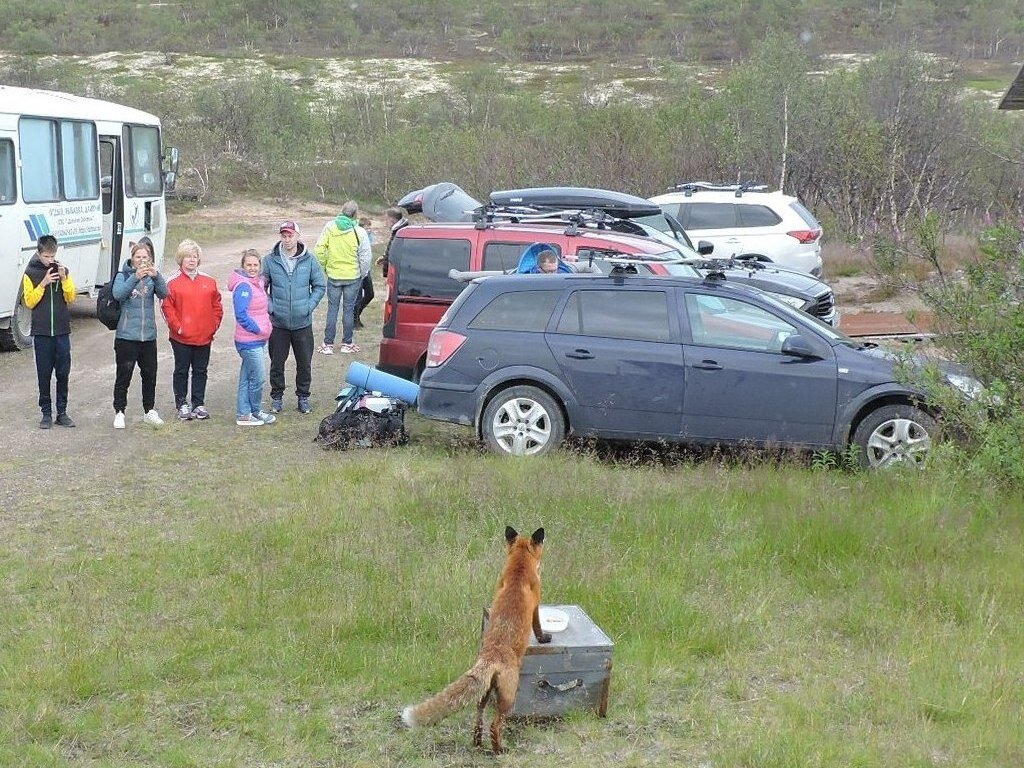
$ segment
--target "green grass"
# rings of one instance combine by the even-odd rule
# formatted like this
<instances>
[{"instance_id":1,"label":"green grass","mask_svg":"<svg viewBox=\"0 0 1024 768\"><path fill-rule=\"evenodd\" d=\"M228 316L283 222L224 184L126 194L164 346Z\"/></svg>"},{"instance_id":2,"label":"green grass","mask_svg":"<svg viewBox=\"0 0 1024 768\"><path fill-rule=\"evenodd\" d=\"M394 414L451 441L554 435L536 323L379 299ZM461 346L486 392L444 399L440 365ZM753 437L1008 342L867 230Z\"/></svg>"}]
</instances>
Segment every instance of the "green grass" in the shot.
<instances>
[{"instance_id":1,"label":"green grass","mask_svg":"<svg viewBox=\"0 0 1024 768\"><path fill-rule=\"evenodd\" d=\"M611 463L567 452L541 461L506 461L483 455L457 431L436 430L416 420L413 445L399 450L323 453L308 442L307 423L291 418L255 437L224 430L210 444L156 445L135 463L161 471L160 479L140 486L121 472L83 489L25 496L25 508L13 509L0 548L0 765L204 766L494 765L492 758L469 747L471 713L458 714L439 726L407 733L394 724L399 707L433 692L467 668L475 654L481 608L488 602L503 558L503 525L548 530L543 576L546 602L580 604L616 642L609 718L584 712L543 725L512 724L506 765L918 766L1020 764L1022 760L1024 559L1019 495L1003 495L944 472L867 475L815 471L792 464L732 467L713 461L664 466L639 460Z\"/></svg>"}]
</instances>

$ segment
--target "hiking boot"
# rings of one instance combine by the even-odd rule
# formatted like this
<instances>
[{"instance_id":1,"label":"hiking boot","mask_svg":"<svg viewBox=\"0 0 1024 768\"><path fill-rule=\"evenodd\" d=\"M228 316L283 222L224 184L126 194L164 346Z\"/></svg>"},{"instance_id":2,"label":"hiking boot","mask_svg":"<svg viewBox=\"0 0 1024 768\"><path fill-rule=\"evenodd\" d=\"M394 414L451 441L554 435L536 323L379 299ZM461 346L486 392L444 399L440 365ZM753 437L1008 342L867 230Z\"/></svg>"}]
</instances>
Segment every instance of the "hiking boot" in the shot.
<instances>
[{"instance_id":1,"label":"hiking boot","mask_svg":"<svg viewBox=\"0 0 1024 768\"><path fill-rule=\"evenodd\" d=\"M190 409L188 405L184 403L178 407L177 412L177 416L179 420L186 421L191 420L195 417Z\"/></svg>"},{"instance_id":2,"label":"hiking boot","mask_svg":"<svg viewBox=\"0 0 1024 768\"><path fill-rule=\"evenodd\" d=\"M116 429L124 429L126 426L125 414L121 411L117 411L115 415L113 422L113 427Z\"/></svg>"},{"instance_id":3,"label":"hiking boot","mask_svg":"<svg viewBox=\"0 0 1024 768\"><path fill-rule=\"evenodd\" d=\"M56 416L55 423L58 425L68 428L72 428L76 426L73 420L65 413L61 413Z\"/></svg>"},{"instance_id":4,"label":"hiking boot","mask_svg":"<svg viewBox=\"0 0 1024 768\"><path fill-rule=\"evenodd\" d=\"M146 412L142 420L147 424L155 427L162 426L164 422L155 409L151 409L150 411Z\"/></svg>"},{"instance_id":5,"label":"hiking boot","mask_svg":"<svg viewBox=\"0 0 1024 768\"><path fill-rule=\"evenodd\" d=\"M308 397L304 397L300 396L298 399L297 408L300 413L307 414L311 413L311 406Z\"/></svg>"},{"instance_id":6,"label":"hiking boot","mask_svg":"<svg viewBox=\"0 0 1024 768\"><path fill-rule=\"evenodd\" d=\"M236 417L236 425L245 427L254 426L260 426L264 425L264 421L248 413L247 415Z\"/></svg>"},{"instance_id":7,"label":"hiking boot","mask_svg":"<svg viewBox=\"0 0 1024 768\"><path fill-rule=\"evenodd\" d=\"M39 429L48 429L52 428L53 421L51 414L43 414L39 423Z\"/></svg>"},{"instance_id":8,"label":"hiking boot","mask_svg":"<svg viewBox=\"0 0 1024 768\"><path fill-rule=\"evenodd\" d=\"M266 425L272 424L276 421L276 417L271 413L265 412L261 410L261 411L251 414L252 417L261 421Z\"/></svg>"},{"instance_id":9,"label":"hiking boot","mask_svg":"<svg viewBox=\"0 0 1024 768\"><path fill-rule=\"evenodd\" d=\"M192 417L198 420L206 420L210 418L210 414L203 404L195 407L192 411Z\"/></svg>"},{"instance_id":10,"label":"hiking boot","mask_svg":"<svg viewBox=\"0 0 1024 768\"><path fill-rule=\"evenodd\" d=\"M283 409L283 405L282 398L271 398L271 409L273 413L280 413Z\"/></svg>"}]
</instances>

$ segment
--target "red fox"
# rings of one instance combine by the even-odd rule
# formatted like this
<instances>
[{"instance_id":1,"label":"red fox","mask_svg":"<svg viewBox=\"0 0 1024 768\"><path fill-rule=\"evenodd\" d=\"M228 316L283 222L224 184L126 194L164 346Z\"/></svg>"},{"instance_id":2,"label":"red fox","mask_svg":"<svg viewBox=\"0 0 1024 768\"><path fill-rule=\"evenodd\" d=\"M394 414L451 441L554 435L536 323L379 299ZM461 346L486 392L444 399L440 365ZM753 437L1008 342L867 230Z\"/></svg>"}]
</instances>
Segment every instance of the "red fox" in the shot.
<instances>
[{"instance_id":1,"label":"red fox","mask_svg":"<svg viewBox=\"0 0 1024 768\"><path fill-rule=\"evenodd\" d=\"M409 728L432 724L476 701L477 713L474 731L474 746L481 747L483 735L483 713L489 699L494 692L496 713L490 729L491 743L494 754L502 753L501 733L504 719L513 707L517 692L521 664L528 644L531 629L539 643L550 643L551 635L542 631L539 616L541 597L539 569L543 549L544 529L539 527L530 538L522 537L511 527L506 527L505 535L509 553L489 612L489 624L483 636L481 650L476 662L467 672L436 695L417 705L405 707L402 714L403 723Z\"/></svg>"}]
</instances>

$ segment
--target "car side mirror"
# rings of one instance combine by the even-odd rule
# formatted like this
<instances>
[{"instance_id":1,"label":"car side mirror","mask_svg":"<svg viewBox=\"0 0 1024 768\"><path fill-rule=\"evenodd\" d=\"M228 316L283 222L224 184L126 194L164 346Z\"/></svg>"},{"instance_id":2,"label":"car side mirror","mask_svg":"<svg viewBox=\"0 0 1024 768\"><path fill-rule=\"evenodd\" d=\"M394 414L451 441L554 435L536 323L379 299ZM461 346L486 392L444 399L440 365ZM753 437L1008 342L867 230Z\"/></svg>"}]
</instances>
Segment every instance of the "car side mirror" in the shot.
<instances>
[{"instance_id":1,"label":"car side mirror","mask_svg":"<svg viewBox=\"0 0 1024 768\"><path fill-rule=\"evenodd\" d=\"M781 348L781 352L786 355L810 359L821 359L822 355L814 349L805 337L798 334L794 334L787 337L783 342Z\"/></svg>"},{"instance_id":2,"label":"car side mirror","mask_svg":"<svg viewBox=\"0 0 1024 768\"><path fill-rule=\"evenodd\" d=\"M698 254L703 256L710 255L714 250L714 244L708 241L704 240L699 240L697 246L697 250Z\"/></svg>"}]
</instances>

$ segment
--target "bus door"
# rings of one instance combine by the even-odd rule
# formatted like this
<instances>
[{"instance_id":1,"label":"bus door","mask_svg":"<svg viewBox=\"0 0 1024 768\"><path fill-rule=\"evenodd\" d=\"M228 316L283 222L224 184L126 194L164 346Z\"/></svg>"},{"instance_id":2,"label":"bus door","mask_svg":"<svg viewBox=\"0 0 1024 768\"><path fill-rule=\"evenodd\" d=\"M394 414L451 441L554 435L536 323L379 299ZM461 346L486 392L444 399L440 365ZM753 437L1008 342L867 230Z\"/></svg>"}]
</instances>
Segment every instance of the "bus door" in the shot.
<instances>
[{"instance_id":1,"label":"bus door","mask_svg":"<svg viewBox=\"0 0 1024 768\"><path fill-rule=\"evenodd\" d=\"M101 253L97 268L96 286L101 286L115 275L120 266L123 245L124 213L124 187L120 147L120 136L100 135L99 142L101 190L102 196L102 234Z\"/></svg>"},{"instance_id":2,"label":"bus door","mask_svg":"<svg viewBox=\"0 0 1024 768\"><path fill-rule=\"evenodd\" d=\"M12 131L0 131L0 328L8 326L7 320L14 312L23 273L34 251L34 240L30 240L25 223L26 216L24 206L18 204L15 142L18 135Z\"/></svg>"}]
</instances>

